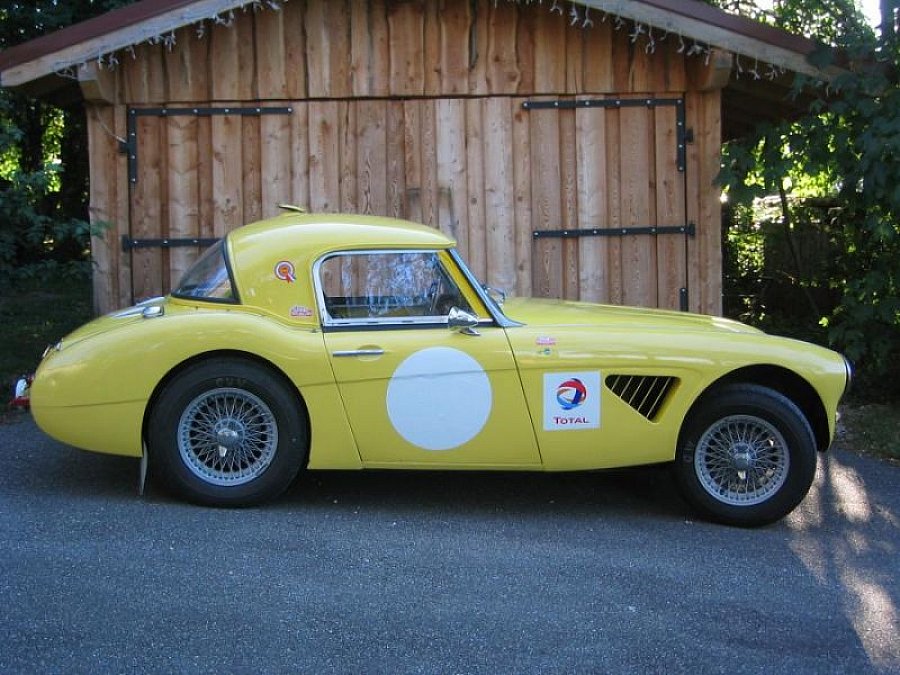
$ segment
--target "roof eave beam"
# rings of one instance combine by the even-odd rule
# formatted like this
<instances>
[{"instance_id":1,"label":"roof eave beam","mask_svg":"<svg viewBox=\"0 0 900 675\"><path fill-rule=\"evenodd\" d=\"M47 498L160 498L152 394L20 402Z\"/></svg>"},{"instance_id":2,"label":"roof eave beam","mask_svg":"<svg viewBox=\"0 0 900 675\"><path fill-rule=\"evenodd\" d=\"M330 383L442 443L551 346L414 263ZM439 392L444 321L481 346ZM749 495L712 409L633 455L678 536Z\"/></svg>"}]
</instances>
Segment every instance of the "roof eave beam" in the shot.
<instances>
[{"instance_id":1,"label":"roof eave beam","mask_svg":"<svg viewBox=\"0 0 900 675\"><path fill-rule=\"evenodd\" d=\"M738 54L748 56L799 73L825 80L832 79L843 71L836 67L821 69L809 63L806 54L777 45L758 38L733 31L678 12L631 0L577 0L581 5L673 33L683 35L691 39Z\"/></svg>"},{"instance_id":2,"label":"roof eave beam","mask_svg":"<svg viewBox=\"0 0 900 675\"><path fill-rule=\"evenodd\" d=\"M101 55L109 54L163 35L182 27L206 20L248 4L249 0L198 0L193 3L148 19L134 25L124 26L99 37L42 56L33 60L13 65L0 72L0 86L10 88L16 87L45 76L66 71L89 61L97 60Z\"/></svg>"}]
</instances>

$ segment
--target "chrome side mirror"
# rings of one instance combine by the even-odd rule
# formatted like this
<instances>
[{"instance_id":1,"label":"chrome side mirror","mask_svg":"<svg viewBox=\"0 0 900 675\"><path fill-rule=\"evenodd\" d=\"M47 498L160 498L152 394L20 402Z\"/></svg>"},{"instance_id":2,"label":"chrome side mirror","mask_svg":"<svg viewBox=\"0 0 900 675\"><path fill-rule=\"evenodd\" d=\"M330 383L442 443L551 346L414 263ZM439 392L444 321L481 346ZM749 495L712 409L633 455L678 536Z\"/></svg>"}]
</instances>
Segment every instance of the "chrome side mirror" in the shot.
<instances>
[{"instance_id":1,"label":"chrome side mirror","mask_svg":"<svg viewBox=\"0 0 900 675\"><path fill-rule=\"evenodd\" d=\"M479 324L478 316L454 306L450 310L447 316L447 326L452 330L457 330L461 333L469 335L480 335L475 328Z\"/></svg>"}]
</instances>

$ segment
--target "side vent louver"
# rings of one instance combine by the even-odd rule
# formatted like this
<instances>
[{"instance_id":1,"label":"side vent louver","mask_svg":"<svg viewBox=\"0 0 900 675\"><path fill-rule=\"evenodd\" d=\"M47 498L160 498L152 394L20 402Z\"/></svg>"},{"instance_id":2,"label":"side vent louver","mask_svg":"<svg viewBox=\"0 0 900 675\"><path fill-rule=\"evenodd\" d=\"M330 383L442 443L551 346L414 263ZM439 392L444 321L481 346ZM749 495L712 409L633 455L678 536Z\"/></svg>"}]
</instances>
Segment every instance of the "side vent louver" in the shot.
<instances>
[{"instance_id":1,"label":"side vent louver","mask_svg":"<svg viewBox=\"0 0 900 675\"><path fill-rule=\"evenodd\" d=\"M660 376L620 375L609 375L605 381L606 385L610 390L647 419L651 421L655 419L677 379L672 377Z\"/></svg>"}]
</instances>

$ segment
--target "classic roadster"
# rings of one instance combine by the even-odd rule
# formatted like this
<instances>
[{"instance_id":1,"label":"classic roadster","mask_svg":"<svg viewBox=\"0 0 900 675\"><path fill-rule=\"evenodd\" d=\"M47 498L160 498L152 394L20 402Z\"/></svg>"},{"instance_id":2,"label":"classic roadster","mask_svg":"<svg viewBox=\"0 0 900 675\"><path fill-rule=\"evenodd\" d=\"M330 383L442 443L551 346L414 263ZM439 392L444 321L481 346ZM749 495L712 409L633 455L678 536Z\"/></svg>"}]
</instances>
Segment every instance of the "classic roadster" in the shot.
<instances>
[{"instance_id":1,"label":"classic roadster","mask_svg":"<svg viewBox=\"0 0 900 675\"><path fill-rule=\"evenodd\" d=\"M521 298L504 299L477 281L456 252L453 241L432 228L387 218L289 213L235 230L204 252L171 294L92 321L47 350L30 389L33 414L43 431L65 443L93 451L144 458L174 493L200 504L246 506L279 496L303 469L588 470L668 462L685 499L705 517L736 525L760 525L780 519L801 503L815 476L818 451L827 450L834 432L837 405L850 380L850 366L842 356L818 346L771 336L731 320L693 314Z\"/></svg>"}]
</instances>

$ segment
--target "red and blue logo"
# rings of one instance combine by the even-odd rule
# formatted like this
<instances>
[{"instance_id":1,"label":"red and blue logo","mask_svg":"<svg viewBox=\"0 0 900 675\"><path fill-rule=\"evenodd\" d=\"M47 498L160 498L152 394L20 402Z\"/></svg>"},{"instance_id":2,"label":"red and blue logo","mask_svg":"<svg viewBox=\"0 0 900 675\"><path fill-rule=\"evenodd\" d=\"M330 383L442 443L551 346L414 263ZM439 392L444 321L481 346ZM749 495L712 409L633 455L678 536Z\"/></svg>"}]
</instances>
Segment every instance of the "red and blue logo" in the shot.
<instances>
[{"instance_id":1,"label":"red and blue logo","mask_svg":"<svg viewBox=\"0 0 900 675\"><path fill-rule=\"evenodd\" d=\"M582 405L587 398L587 389L581 380L577 378L571 378L560 384L557 388L557 402L564 411L572 410Z\"/></svg>"}]
</instances>

